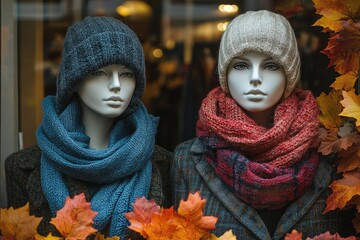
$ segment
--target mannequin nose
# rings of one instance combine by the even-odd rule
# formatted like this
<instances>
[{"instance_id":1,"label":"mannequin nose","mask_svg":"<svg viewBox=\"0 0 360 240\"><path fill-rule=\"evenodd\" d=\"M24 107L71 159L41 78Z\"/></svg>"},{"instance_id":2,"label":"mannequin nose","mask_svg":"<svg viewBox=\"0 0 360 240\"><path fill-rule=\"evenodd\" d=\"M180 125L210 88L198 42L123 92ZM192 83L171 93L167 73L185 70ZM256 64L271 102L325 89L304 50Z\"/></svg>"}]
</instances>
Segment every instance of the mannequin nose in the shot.
<instances>
[{"instance_id":1,"label":"mannequin nose","mask_svg":"<svg viewBox=\"0 0 360 240\"><path fill-rule=\"evenodd\" d=\"M260 74L260 71L258 67L254 67L252 73L250 81L250 85L251 84L255 86L259 85L263 82L262 81Z\"/></svg>"},{"instance_id":2,"label":"mannequin nose","mask_svg":"<svg viewBox=\"0 0 360 240\"><path fill-rule=\"evenodd\" d=\"M120 81L119 77L117 73L113 73L111 78L110 80L109 89L112 91L120 91L121 87Z\"/></svg>"}]
</instances>

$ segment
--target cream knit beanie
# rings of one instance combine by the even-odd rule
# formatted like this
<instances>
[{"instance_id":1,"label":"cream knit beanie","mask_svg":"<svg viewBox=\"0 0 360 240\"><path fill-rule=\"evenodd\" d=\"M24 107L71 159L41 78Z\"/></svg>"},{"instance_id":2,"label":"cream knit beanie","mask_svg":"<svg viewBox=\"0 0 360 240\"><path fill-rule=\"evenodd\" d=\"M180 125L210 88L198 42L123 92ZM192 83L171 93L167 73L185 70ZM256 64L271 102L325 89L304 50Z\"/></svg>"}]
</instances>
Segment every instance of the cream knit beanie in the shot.
<instances>
[{"instance_id":1,"label":"cream knit beanie","mask_svg":"<svg viewBox=\"0 0 360 240\"><path fill-rule=\"evenodd\" d=\"M228 65L234 57L239 56L248 51L255 51L270 56L283 67L287 78L286 88L284 94L284 98L288 97L296 85L300 78L300 59L296 40L294 32L289 22L281 15L265 10L258 11L249 11L236 17L228 26L222 37L219 50L219 58L218 69L220 84L225 93L229 93L227 78L227 71Z\"/></svg>"}]
</instances>

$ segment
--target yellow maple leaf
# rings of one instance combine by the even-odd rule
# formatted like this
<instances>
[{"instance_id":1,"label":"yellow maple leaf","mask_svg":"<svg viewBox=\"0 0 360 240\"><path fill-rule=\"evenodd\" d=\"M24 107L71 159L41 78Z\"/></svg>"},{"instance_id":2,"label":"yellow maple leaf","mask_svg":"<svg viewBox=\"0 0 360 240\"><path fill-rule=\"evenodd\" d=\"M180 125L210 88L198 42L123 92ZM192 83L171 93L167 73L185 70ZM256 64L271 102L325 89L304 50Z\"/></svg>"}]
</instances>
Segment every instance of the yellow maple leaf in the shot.
<instances>
[{"instance_id":1,"label":"yellow maple leaf","mask_svg":"<svg viewBox=\"0 0 360 240\"><path fill-rule=\"evenodd\" d=\"M352 198L360 195L360 173L356 171L348 172L343 174L343 178L338 180L334 180L330 185L330 187L333 191L327 199L326 202L326 208L323 213L326 213L337 208L342 209L350 203L354 205L354 202L350 202ZM358 204L357 208L359 209L360 207Z\"/></svg>"},{"instance_id":2,"label":"yellow maple leaf","mask_svg":"<svg viewBox=\"0 0 360 240\"><path fill-rule=\"evenodd\" d=\"M92 211L90 207L90 203L86 202L85 195L86 194L82 193L74 196L74 198L67 197L63 208L57 211L56 217L51 219L50 223L54 225L58 230L62 236L68 239L84 239L91 234L97 232L97 230L93 228L93 218L96 216L97 212Z\"/></svg>"},{"instance_id":3,"label":"yellow maple leaf","mask_svg":"<svg viewBox=\"0 0 360 240\"><path fill-rule=\"evenodd\" d=\"M120 237L115 236L113 237L106 237L98 232L95 237L94 240L120 240Z\"/></svg>"},{"instance_id":4,"label":"yellow maple leaf","mask_svg":"<svg viewBox=\"0 0 360 240\"><path fill-rule=\"evenodd\" d=\"M324 31L329 31L338 32L342 27L342 21L350 19L357 19L359 15L360 11L360 2L357 0L344 0L340 1L336 0L313 0L317 15L318 14L323 16L312 25L315 26L320 26L324 28Z\"/></svg>"},{"instance_id":5,"label":"yellow maple leaf","mask_svg":"<svg viewBox=\"0 0 360 240\"><path fill-rule=\"evenodd\" d=\"M337 90L342 90L349 91L354 88L354 86L358 76L358 72L350 71L349 72L336 78L336 80L329 86Z\"/></svg>"},{"instance_id":6,"label":"yellow maple leaf","mask_svg":"<svg viewBox=\"0 0 360 240\"><path fill-rule=\"evenodd\" d=\"M315 9L316 9L316 13L323 16L312 25L315 26L320 26L324 28L324 31L332 31L336 32L340 30L342 26L341 23L341 19L349 18L348 17L348 9L345 1L325 0L313 0Z\"/></svg>"},{"instance_id":7,"label":"yellow maple leaf","mask_svg":"<svg viewBox=\"0 0 360 240\"><path fill-rule=\"evenodd\" d=\"M212 234L211 235L209 239L210 240L235 240L237 239L235 235L233 234L232 230L230 230L226 232L221 236L220 237L216 237L216 235Z\"/></svg>"},{"instance_id":8,"label":"yellow maple leaf","mask_svg":"<svg viewBox=\"0 0 360 240\"><path fill-rule=\"evenodd\" d=\"M51 233L50 233L45 237L38 234L35 236L35 240L63 240L63 238L54 236L53 237Z\"/></svg>"},{"instance_id":9,"label":"yellow maple leaf","mask_svg":"<svg viewBox=\"0 0 360 240\"><path fill-rule=\"evenodd\" d=\"M0 209L0 230L4 239L14 239L29 240L33 240L36 234L36 230L38 226L42 219L34 216L30 216L29 211L29 202L25 206L15 209L11 207L8 209Z\"/></svg>"},{"instance_id":10,"label":"yellow maple leaf","mask_svg":"<svg viewBox=\"0 0 360 240\"><path fill-rule=\"evenodd\" d=\"M340 91L332 90L331 90L328 95L324 93L321 93L319 97L316 98L318 104L320 109L319 120L324 127L328 129L337 129L341 126L342 126L344 122L343 120L339 115L343 108L339 101L342 99L342 95Z\"/></svg>"},{"instance_id":11,"label":"yellow maple leaf","mask_svg":"<svg viewBox=\"0 0 360 240\"><path fill-rule=\"evenodd\" d=\"M338 115L342 116L349 117L357 119L356 120L356 126L359 131L360 129L360 96L356 95L355 93L355 89L352 90L348 92L344 91L343 92L343 96L344 98L341 102L340 100L341 103L344 107L343 111Z\"/></svg>"}]
</instances>

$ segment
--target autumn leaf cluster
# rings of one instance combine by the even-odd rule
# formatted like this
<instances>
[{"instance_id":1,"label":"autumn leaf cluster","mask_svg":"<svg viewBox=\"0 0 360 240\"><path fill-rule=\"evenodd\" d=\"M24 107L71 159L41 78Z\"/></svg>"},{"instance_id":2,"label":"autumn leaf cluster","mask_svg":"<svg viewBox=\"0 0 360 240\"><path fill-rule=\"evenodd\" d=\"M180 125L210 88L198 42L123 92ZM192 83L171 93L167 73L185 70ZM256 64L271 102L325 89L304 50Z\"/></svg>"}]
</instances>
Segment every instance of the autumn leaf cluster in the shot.
<instances>
[{"instance_id":1,"label":"autumn leaf cluster","mask_svg":"<svg viewBox=\"0 0 360 240\"><path fill-rule=\"evenodd\" d=\"M62 237L54 236L50 233L46 236L39 235L36 230L42 218L33 216L30 215L29 207L29 203L22 207L16 209L12 208L6 209L0 209L0 230L1 232L0 239L5 240L76 240L86 239L90 235L96 233L97 231L93 226L93 219L97 213L91 210L90 203L86 202L84 193L74 196L74 198L67 197L63 208L57 211L56 217L51 219L50 223L54 225L62 236ZM120 237L106 238L98 232L95 236L94 240L120 240Z\"/></svg>"},{"instance_id":2,"label":"autumn leaf cluster","mask_svg":"<svg viewBox=\"0 0 360 240\"><path fill-rule=\"evenodd\" d=\"M198 240L202 239L217 240L234 240L237 238L232 234L231 230L225 233L219 238L209 232L210 230L214 230L217 221L217 217L211 216L203 216L203 212L202 210L207 200L201 198L200 193L196 192L195 194L190 193L186 201L181 200L177 211L174 211L173 207L167 209L159 207L153 200L149 201L144 198L138 198L133 205L134 209L133 212L125 214L131 224L129 228L139 233L146 239L156 239L160 240L173 239L189 239Z\"/></svg>"},{"instance_id":3,"label":"autumn leaf cluster","mask_svg":"<svg viewBox=\"0 0 360 240\"><path fill-rule=\"evenodd\" d=\"M353 236L347 237L348 238L343 238L337 233L333 235L330 234L330 232L325 232L325 233L318 235L312 238L307 237L306 240L355 240L357 239ZM287 234L286 235L284 240L302 240L303 238L302 233L299 232L295 230L292 230L292 232Z\"/></svg>"},{"instance_id":4,"label":"autumn leaf cluster","mask_svg":"<svg viewBox=\"0 0 360 240\"><path fill-rule=\"evenodd\" d=\"M215 240L237 240L230 229L219 238L209 232L214 229L217 221L217 217L209 216L203 216L202 210L206 202L198 193L189 194L187 201L181 201L178 211L174 211L172 207L168 209L161 208L153 200L149 201L145 197L139 198L133 203L134 211L125 214L131 224L129 228L139 233L145 238L151 240L155 239L159 240L164 239L187 239L198 240L202 239ZM98 232L93 226L93 220L97 213L90 209L90 202L86 202L85 195L82 193L71 198L67 197L63 208L57 211L56 217L51 219L50 223L54 225L62 237L53 236L50 232L47 236L40 236L36 230L42 219L41 217L30 216L29 209L29 204L17 209L12 208L6 209L0 209L0 240L85 240L89 236L94 236L94 240L120 240L118 236L110 237L106 237Z\"/></svg>"},{"instance_id":5,"label":"autumn leaf cluster","mask_svg":"<svg viewBox=\"0 0 360 240\"><path fill-rule=\"evenodd\" d=\"M317 99L321 111L319 118L322 125L322 141L318 151L324 155L329 155L334 154L337 158L337 170L342 176L342 178L333 182L330 186L333 192L327 199L325 213L337 209L345 209L354 206L356 206L358 212L353 224L357 231L360 232L360 128L360 96L356 94L355 85L359 77L360 55L360 0L313 0L317 13L322 17L314 23L314 26L321 26L324 32L328 32L330 35L328 43L326 47L322 52L327 55L330 61L329 67L333 67L339 75L331 85L332 90L328 94L322 93Z\"/></svg>"}]
</instances>

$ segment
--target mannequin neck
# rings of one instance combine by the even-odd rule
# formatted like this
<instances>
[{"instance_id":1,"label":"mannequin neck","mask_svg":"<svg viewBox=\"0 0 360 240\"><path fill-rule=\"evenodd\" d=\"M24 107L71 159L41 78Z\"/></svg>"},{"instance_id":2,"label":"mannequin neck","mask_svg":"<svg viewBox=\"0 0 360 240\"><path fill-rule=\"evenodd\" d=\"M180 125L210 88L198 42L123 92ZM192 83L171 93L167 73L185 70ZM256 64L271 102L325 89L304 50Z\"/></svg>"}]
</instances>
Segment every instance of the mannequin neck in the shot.
<instances>
[{"instance_id":1,"label":"mannequin neck","mask_svg":"<svg viewBox=\"0 0 360 240\"><path fill-rule=\"evenodd\" d=\"M90 148L98 150L107 148L109 144L109 139L111 130L114 122L114 118L106 117L95 112L84 104L81 102L82 108L82 122L84 126L86 135L89 136L90 140L89 146Z\"/></svg>"},{"instance_id":2,"label":"mannequin neck","mask_svg":"<svg viewBox=\"0 0 360 240\"><path fill-rule=\"evenodd\" d=\"M269 129L270 128L273 126L273 119L275 107L273 107L269 109L264 111L258 112L253 112L245 111L247 115L257 123L257 125L262 126Z\"/></svg>"}]
</instances>

